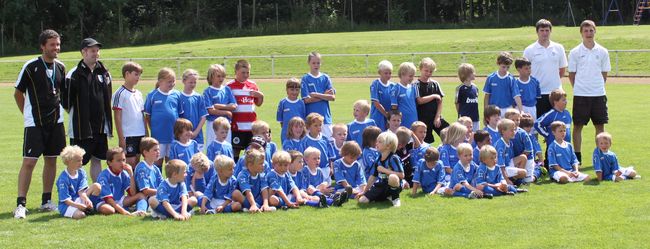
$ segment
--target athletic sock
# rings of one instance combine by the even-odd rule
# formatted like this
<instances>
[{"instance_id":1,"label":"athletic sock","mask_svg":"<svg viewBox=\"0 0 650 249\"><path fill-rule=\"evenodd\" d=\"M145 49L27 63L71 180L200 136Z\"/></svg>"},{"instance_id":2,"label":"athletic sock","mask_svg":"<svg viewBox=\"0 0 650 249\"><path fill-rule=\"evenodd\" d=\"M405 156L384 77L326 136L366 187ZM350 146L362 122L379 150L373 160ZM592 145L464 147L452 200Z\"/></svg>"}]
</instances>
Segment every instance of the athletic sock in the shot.
<instances>
[{"instance_id":1,"label":"athletic sock","mask_svg":"<svg viewBox=\"0 0 650 249\"><path fill-rule=\"evenodd\" d=\"M19 205L23 205L21 206L26 207L26 197L17 197L17 206Z\"/></svg>"},{"instance_id":2,"label":"athletic sock","mask_svg":"<svg viewBox=\"0 0 650 249\"><path fill-rule=\"evenodd\" d=\"M582 164L582 159L581 152L575 152L575 154L580 164Z\"/></svg>"},{"instance_id":3,"label":"athletic sock","mask_svg":"<svg viewBox=\"0 0 650 249\"><path fill-rule=\"evenodd\" d=\"M48 193L43 193L42 196L42 205L46 204L47 202L51 200L51 195L52 193L50 192L46 192Z\"/></svg>"}]
</instances>

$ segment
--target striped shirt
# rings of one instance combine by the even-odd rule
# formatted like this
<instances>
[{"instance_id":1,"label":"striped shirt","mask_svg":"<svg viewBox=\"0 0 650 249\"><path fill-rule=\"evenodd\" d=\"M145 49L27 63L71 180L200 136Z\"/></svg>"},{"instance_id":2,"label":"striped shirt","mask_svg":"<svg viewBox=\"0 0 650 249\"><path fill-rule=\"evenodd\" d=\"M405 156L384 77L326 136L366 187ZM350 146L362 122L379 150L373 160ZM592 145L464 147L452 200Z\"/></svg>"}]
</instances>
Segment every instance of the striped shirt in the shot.
<instances>
[{"instance_id":1,"label":"striped shirt","mask_svg":"<svg viewBox=\"0 0 650 249\"><path fill-rule=\"evenodd\" d=\"M233 119L232 130L233 132L242 131L251 131L252 123L257 120L257 116L255 112L255 102L256 98L251 96L250 91L258 91L258 87L255 82L248 80L244 82L240 82L233 80L226 85L232 90L232 91L237 103L237 108L233 112Z\"/></svg>"}]
</instances>

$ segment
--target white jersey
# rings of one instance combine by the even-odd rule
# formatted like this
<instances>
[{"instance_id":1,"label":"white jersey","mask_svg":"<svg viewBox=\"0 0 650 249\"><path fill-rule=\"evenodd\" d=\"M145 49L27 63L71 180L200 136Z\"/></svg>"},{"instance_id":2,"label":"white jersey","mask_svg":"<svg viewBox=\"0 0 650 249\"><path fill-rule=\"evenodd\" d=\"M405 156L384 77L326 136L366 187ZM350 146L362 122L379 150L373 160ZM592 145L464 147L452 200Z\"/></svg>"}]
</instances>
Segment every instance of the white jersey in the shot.
<instances>
[{"instance_id":1,"label":"white jersey","mask_svg":"<svg viewBox=\"0 0 650 249\"><path fill-rule=\"evenodd\" d=\"M580 44L571 50L569 56L569 65L568 69L570 73L576 73L574 83L574 96L581 96L592 97L603 96L606 94L605 89L605 80L601 73L605 72L609 72L611 67L608 50L596 43L592 49L589 49L584 46L584 42Z\"/></svg>"},{"instance_id":2,"label":"white jersey","mask_svg":"<svg viewBox=\"0 0 650 249\"><path fill-rule=\"evenodd\" d=\"M121 116L123 136L128 137L144 136L145 132L143 112L144 108L144 103L142 95L140 91L136 89L130 90L122 86L113 94L112 101L112 109L122 110Z\"/></svg>"},{"instance_id":3,"label":"white jersey","mask_svg":"<svg viewBox=\"0 0 650 249\"><path fill-rule=\"evenodd\" d=\"M562 89L561 81L558 69L567 67L568 65L567 59L564 48L561 44L550 41L548 47L544 47L537 41L527 47L524 51L523 56L531 62L531 75L537 79L540 83L541 94L548 94L556 89Z\"/></svg>"}]
</instances>

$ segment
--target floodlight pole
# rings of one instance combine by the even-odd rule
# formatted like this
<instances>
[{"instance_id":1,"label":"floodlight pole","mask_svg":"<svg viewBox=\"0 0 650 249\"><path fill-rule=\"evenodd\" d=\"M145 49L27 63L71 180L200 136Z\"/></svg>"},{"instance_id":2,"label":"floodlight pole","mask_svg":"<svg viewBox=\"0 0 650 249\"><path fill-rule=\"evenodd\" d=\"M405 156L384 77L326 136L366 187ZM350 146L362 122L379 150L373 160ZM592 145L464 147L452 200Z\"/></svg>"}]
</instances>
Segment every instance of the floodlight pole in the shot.
<instances>
[{"instance_id":1,"label":"floodlight pole","mask_svg":"<svg viewBox=\"0 0 650 249\"><path fill-rule=\"evenodd\" d=\"M565 14L567 15L567 24L571 19L573 23L573 26L576 26L575 18L572 9L572 5L570 0L567 0L567 10Z\"/></svg>"}]
</instances>

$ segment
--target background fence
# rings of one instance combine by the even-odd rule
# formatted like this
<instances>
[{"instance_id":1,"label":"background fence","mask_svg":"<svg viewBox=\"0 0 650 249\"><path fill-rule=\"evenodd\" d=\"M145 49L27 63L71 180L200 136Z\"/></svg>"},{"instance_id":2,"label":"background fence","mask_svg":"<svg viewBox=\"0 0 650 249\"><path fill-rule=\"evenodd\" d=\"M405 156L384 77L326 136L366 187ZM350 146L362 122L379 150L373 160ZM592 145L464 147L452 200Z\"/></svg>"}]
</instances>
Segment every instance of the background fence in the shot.
<instances>
[{"instance_id":1,"label":"background fence","mask_svg":"<svg viewBox=\"0 0 650 249\"><path fill-rule=\"evenodd\" d=\"M470 63L474 65L478 75L487 75L496 70L495 60L500 51L479 51L475 52L428 52L394 53L352 54L322 54L323 58L321 70L333 77L373 77L377 75L376 71L378 63L382 60L390 60L394 65L394 77L397 77L396 73L400 63L408 61L417 64L422 57L431 57L437 64L437 70L434 76L457 76L457 68L460 63ZM113 72L115 79L119 78L119 74L122 64L128 61L135 61L142 65L144 69L142 79L150 80L156 78L158 68L169 67L175 70L179 76L186 68L193 68L198 70L203 77L206 73L208 66L216 63L224 65L228 73L228 78L232 78L234 63L240 59L247 59L251 64L251 78L280 78L299 77L309 70L306 55L262 55L258 56L224 56L190 57L148 58L100 58L103 63ZM650 77L650 50L609 50L612 67L611 76L627 76ZM25 61L6 60L0 62L0 66L5 73L0 73L0 82L14 82ZM79 60L63 60L68 70L75 66ZM523 51L510 51L515 57L522 56ZM511 72L516 73L513 65Z\"/></svg>"}]
</instances>

